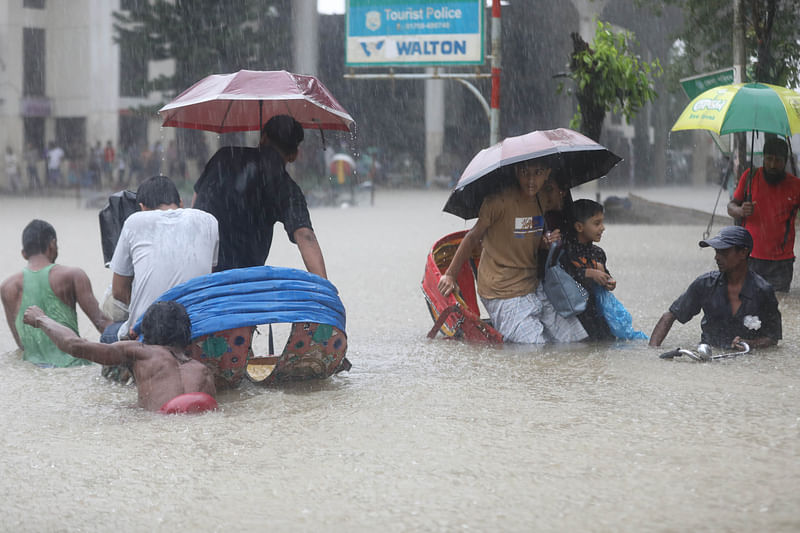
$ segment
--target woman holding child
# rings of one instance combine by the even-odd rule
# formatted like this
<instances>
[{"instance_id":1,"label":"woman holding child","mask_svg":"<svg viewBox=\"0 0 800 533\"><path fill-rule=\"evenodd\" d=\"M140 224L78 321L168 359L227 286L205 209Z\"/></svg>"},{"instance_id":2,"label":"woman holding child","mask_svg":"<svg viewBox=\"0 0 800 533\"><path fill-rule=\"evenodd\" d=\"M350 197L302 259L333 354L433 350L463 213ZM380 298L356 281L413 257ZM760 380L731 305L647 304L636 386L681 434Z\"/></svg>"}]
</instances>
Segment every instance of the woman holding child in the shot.
<instances>
[{"instance_id":1,"label":"woman holding child","mask_svg":"<svg viewBox=\"0 0 800 533\"><path fill-rule=\"evenodd\" d=\"M448 268L439 281L438 288L443 295L449 295L455 288L455 277L474 248L483 246L478 269L478 293L491 318L493 326L502 334L506 342L526 343L565 342L578 341L586 338L587 334L577 317L564 318L557 314L545 294L538 275L538 257L550 244L561 240L560 230L546 231L544 214L550 209L558 209L551 198L540 198L540 193L552 170L551 164L544 158L519 163L511 167L514 178L509 186L485 198L481 206L476 224L462 240Z\"/></svg>"}]
</instances>

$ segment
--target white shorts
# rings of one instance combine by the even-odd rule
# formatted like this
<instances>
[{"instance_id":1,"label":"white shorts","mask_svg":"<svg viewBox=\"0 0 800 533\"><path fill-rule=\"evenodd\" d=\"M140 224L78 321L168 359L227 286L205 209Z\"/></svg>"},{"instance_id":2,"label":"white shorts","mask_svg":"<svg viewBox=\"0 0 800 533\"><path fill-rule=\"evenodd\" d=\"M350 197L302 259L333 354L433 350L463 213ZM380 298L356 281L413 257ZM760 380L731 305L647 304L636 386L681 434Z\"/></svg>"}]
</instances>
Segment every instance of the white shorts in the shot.
<instances>
[{"instance_id":1,"label":"white shorts","mask_svg":"<svg viewBox=\"0 0 800 533\"><path fill-rule=\"evenodd\" d=\"M587 338L587 334L577 317L564 318L558 315L546 296L540 283L535 292L523 296L504 299L491 299L481 298L483 304L491 318L493 327L502 334L505 342L536 344L541 344L549 342L575 342Z\"/></svg>"}]
</instances>

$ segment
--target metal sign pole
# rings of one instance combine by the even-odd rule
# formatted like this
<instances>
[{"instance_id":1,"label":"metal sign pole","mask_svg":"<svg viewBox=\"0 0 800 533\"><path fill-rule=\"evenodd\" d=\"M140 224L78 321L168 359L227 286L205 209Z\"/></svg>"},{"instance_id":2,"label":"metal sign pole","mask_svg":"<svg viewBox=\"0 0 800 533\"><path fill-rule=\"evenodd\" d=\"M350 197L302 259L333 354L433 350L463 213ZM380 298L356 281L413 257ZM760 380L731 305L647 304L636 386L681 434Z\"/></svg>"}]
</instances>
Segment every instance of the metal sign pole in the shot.
<instances>
[{"instance_id":1,"label":"metal sign pole","mask_svg":"<svg viewBox=\"0 0 800 533\"><path fill-rule=\"evenodd\" d=\"M499 140L500 110L500 85L501 63L501 9L500 0L492 0L492 24L491 33L492 45L491 77L492 81L491 98L490 137L489 146L496 144Z\"/></svg>"}]
</instances>

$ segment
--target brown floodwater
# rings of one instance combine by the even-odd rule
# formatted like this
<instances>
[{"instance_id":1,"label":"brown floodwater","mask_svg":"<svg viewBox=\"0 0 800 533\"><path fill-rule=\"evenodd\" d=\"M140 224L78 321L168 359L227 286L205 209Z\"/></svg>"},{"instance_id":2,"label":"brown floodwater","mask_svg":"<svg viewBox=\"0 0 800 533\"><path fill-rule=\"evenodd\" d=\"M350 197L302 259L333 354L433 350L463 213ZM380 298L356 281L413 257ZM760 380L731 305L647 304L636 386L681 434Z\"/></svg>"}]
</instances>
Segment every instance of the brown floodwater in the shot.
<instances>
[{"instance_id":1,"label":"brown floodwater","mask_svg":"<svg viewBox=\"0 0 800 533\"><path fill-rule=\"evenodd\" d=\"M426 254L434 241L446 233L468 227L462 220L442 212L446 191L380 191L373 206L312 209L312 218L326 258L329 275L345 303L352 370L325 381L263 389L249 383L219 395L220 411L197 416L162 416L137 409L135 388L109 384L94 366L72 369L40 369L23 362L4 323L0 327L0 444L0 529L7 531L391 531L796 531L800 529L800 363L798 352L800 291L780 296L784 338L777 348L714 364L659 360L658 354L675 346L693 347L699 340L699 317L685 325L676 324L661 350L648 348L645 341L536 347L526 346L487 347L425 337L432 324L420 288ZM713 253L696 246L705 227L609 225L601 243L618 286L616 294L634 316L634 325L649 334L659 316L697 274L714 269ZM1 277L22 268L20 230L34 216L52 222L59 233L60 263L84 267L99 299L111 277L102 264L97 212L75 199L0 198ZM278 225L270 264L301 267L299 254ZM80 314L80 333L95 341L99 335Z\"/></svg>"}]
</instances>

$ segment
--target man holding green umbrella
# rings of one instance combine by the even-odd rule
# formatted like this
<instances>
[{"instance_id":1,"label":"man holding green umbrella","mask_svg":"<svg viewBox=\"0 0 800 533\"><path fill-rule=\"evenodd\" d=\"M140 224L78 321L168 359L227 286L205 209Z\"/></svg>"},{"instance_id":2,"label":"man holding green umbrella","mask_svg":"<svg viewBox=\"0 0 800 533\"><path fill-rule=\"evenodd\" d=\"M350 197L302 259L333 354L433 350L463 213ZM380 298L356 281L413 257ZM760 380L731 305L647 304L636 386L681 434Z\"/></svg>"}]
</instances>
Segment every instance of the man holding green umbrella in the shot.
<instances>
[{"instance_id":1,"label":"man holding green umbrella","mask_svg":"<svg viewBox=\"0 0 800 533\"><path fill-rule=\"evenodd\" d=\"M772 285L775 291L788 292L790 287L793 274L795 230L795 221L797 210L800 205L800 179L784 170L789 155L787 142L779 138L771 137L765 141L763 150L764 156L763 166L757 169L751 178L751 169L746 170L742 175L727 209L731 217L743 219L743 224L752 236L754 243L749 262L750 269L760 275Z\"/></svg>"},{"instance_id":2,"label":"man holding green umbrella","mask_svg":"<svg viewBox=\"0 0 800 533\"><path fill-rule=\"evenodd\" d=\"M794 222L797 208L800 201L800 185L797 178L785 172L785 165L788 159L787 143L773 137L764 144L764 166L754 171L746 171L741 178L733 198L728 207L728 214L741 219L755 241L750 261L751 269L771 283L776 291L788 291L791 282L794 258L793 248L795 235ZM751 132L750 158L752 162L753 144L757 131L787 137L800 132L800 94L791 89L755 82L720 86L707 90L696 97L685 107L671 131L702 129L721 135L740 132Z\"/></svg>"}]
</instances>

